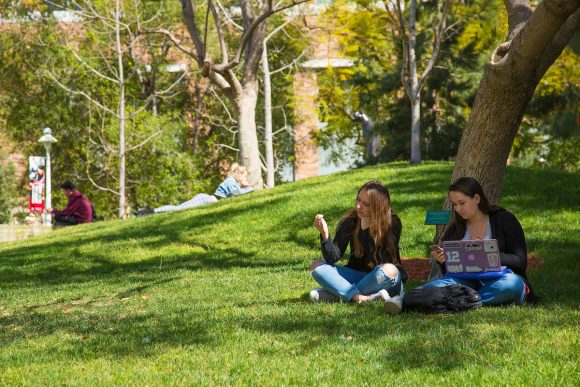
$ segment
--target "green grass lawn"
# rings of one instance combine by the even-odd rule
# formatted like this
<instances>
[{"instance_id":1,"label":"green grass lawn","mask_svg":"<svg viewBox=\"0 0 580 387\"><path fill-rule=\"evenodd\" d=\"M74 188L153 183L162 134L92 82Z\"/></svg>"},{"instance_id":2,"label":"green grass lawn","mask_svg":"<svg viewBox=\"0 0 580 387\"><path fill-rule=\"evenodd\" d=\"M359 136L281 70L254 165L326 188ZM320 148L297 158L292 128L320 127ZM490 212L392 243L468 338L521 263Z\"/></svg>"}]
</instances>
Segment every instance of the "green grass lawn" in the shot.
<instances>
[{"instance_id":1,"label":"green grass lawn","mask_svg":"<svg viewBox=\"0 0 580 387\"><path fill-rule=\"evenodd\" d=\"M357 187L370 179L380 179L389 186L394 208L403 220L402 256L426 257L434 228L423 225L425 211L441 207L452 170L450 163L426 163L417 167L396 163L312 179L223 201L207 207L128 220L105 222L64 229L16 243L0 243L0 385L124 384L129 385L187 384L330 385L493 385L578 385L580 344L580 175L508 167L501 204L518 216L526 233L529 250L545 262L541 269L529 271L530 280L544 300L536 306L485 308L463 314L426 316L417 314L383 315L381 304L313 304L307 300L307 292L316 286L306 269L311 260L319 257L318 236L311 224L314 213L324 213L333 233L338 218L353 204Z\"/></svg>"}]
</instances>

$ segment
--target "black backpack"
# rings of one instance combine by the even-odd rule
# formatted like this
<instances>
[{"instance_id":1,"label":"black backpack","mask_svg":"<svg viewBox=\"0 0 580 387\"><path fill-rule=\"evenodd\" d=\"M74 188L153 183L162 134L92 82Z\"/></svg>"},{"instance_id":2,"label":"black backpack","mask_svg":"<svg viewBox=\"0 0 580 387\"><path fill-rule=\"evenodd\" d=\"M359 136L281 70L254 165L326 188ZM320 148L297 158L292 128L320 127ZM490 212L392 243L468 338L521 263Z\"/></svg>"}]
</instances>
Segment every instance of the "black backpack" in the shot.
<instances>
[{"instance_id":1,"label":"black backpack","mask_svg":"<svg viewBox=\"0 0 580 387\"><path fill-rule=\"evenodd\" d=\"M94 206L91 203L92 215L92 222L96 222L97 221L97 217Z\"/></svg>"},{"instance_id":2,"label":"black backpack","mask_svg":"<svg viewBox=\"0 0 580 387\"><path fill-rule=\"evenodd\" d=\"M443 287L438 287L430 286L413 289L406 293L403 298L403 308L407 311L419 312L428 314L437 313L451 313L464 311L482 307L481 296L473 289L463 285L450 285Z\"/></svg>"}]
</instances>

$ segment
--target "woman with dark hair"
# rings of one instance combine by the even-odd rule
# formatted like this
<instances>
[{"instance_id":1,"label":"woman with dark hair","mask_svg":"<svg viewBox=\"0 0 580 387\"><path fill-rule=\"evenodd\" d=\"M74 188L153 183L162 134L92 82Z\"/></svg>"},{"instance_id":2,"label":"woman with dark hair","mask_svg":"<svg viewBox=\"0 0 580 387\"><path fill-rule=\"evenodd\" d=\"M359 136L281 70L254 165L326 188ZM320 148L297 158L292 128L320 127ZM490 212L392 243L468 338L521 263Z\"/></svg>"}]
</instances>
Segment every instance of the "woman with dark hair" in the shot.
<instances>
[{"instance_id":1,"label":"woman with dark hair","mask_svg":"<svg viewBox=\"0 0 580 387\"><path fill-rule=\"evenodd\" d=\"M533 302L538 301L528 282L526 273L527 263L527 249L524 233L521 225L513 214L502 208L490 204L480 184L476 179L469 177L461 177L448 187L449 197L453 206L452 219L448 229L443 233L442 241L465 240L480 240L497 239L501 264L507 268L500 277L491 279L475 279L453 278L445 275L445 257L443 249L436 245L431 247L431 252L434 259L430 278L439 278L427 283L421 287L432 286L440 287L456 284L461 284L476 290L480 294L482 303L493 305L511 303L520 304L527 300Z\"/></svg>"},{"instance_id":2,"label":"woman with dark hair","mask_svg":"<svg viewBox=\"0 0 580 387\"><path fill-rule=\"evenodd\" d=\"M401 264L399 249L399 241L402 229L402 225L398 216L392 212L389 193L386 187L376 180L363 185L358 191L355 207L343 215L338 225L334 239L329 238L328 227L321 213L315 216L314 226L320 233L321 248L323 259L314 261L310 266L313 278L323 287L310 292L310 298L315 301L337 301L341 298L346 301L363 302L377 299L385 301L385 311L397 314L401 309L400 296L403 291L403 284L407 276ZM351 245L348 263L344 266L335 265L345 253L347 245Z\"/></svg>"}]
</instances>

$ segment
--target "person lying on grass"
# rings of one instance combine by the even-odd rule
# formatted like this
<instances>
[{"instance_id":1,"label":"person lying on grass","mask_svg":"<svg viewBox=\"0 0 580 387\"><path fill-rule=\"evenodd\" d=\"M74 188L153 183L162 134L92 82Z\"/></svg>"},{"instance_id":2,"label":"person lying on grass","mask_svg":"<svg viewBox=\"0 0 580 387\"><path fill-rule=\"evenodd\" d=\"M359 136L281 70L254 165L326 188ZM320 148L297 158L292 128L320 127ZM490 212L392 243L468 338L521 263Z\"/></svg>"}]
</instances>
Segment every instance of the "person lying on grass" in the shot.
<instances>
[{"instance_id":1,"label":"person lying on grass","mask_svg":"<svg viewBox=\"0 0 580 387\"><path fill-rule=\"evenodd\" d=\"M460 284L470 287L479 293L483 304L494 305L511 303L520 304L526 300L536 303L537 299L533 292L526 275L527 261L527 250L525 236L521 225L513 214L502 208L490 205L479 182L475 179L470 177L461 177L448 187L448 193L453 206L452 221L442 237L442 241L465 240L482 240L497 239L501 265L507 267L500 277L489 279L475 279L453 278L446 276L445 257L443 249L438 246L432 246L433 267L431 277L441 277L421 286L422 287L434 286L439 287L456 284Z\"/></svg>"},{"instance_id":2,"label":"person lying on grass","mask_svg":"<svg viewBox=\"0 0 580 387\"><path fill-rule=\"evenodd\" d=\"M376 299L383 300L388 304L387 311L392 309L396 312L400 311L400 296L403 291L403 283L408 277L401 264L399 249L399 244L402 228L401 219L391 210L389 190L378 181L370 181L360 188L357 195L355 207L343 215L338 225L334 239L330 239L328 227L323 215L317 214L314 220L314 226L320 233L321 248L323 259L313 261L310 267L312 276L322 287L311 291L310 298L314 301L337 301L341 299L360 303ZM347 245L350 245L350 255L346 266L335 265L344 255Z\"/></svg>"},{"instance_id":3,"label":"person lying on grass","mask_svg":"<svg viewBox=\"0 0 580 387\"><path fill-rule=\"evenodd\" d=\"M178 205L167 205L153 209L146 209L138 211L134 214L137 216L180 210L196 207L203 205L217 202L218 200L240 195L254 191L253 187L248 187L248 173L246 168L234 162L229 169L227 178L219 185L213 195L202 193L197 194L191 199Z\"/></svg>"}]
</instances>

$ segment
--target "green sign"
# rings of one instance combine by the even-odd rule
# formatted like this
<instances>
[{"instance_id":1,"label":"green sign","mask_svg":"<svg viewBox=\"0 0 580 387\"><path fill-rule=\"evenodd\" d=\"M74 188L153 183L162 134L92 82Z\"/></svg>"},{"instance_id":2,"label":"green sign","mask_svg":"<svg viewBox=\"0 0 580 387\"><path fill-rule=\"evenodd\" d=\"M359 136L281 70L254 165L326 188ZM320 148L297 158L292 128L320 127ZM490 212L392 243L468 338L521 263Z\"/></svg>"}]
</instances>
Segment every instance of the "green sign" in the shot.
<instances>
[{"instance_id":1,"label":"green sign","mask_svg":"<svg viewBox=\"0 0 580 387\"><path fill-rule=\"evenodd\" d=\"M451 214L451 210L439 210L435 211L427 211L424 225L444 225L450 223Z\"/></svg>"}]
</instances>

